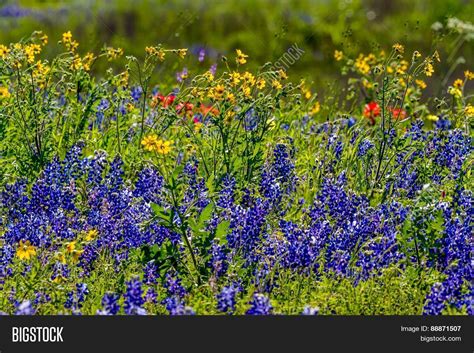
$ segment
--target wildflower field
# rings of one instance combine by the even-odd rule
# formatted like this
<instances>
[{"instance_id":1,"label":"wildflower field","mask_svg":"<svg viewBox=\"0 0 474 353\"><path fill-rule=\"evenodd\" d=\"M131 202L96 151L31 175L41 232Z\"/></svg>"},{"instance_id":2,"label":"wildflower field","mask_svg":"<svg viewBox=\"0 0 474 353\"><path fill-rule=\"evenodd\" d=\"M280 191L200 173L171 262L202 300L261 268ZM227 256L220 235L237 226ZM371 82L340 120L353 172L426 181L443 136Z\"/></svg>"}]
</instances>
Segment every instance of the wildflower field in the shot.
<instances>
[{"instance_id":1,"label":"wildflower field","mask_svg":"<svg viewBox=\"0 0 474 353\"><path fill-rule=\"evenodd\" d=\"M401 40L369 52L353 53L340 46L331 47L330 55L343 85L323 88L291 76L287 66L269 63L250 70L252 59L244 46L231 50L211 64L204 48L196 52L153 42L141 49L144 57L137 58L116 45L90 51L87 42L79 43L72 30L51 37L38 30L16 42L0 44L0 311L5 314L72 315L240 314L405 315L473 314L473 139L474 118L472 58L467 57L449 72L442 64L452 53L444 49L408 50ZM460 19L438 25L459 33L465 43L474 36L474 26ZM448 78L444 85L436 75L441 67ZM298 49L286 52L297 62ZM48 50L58 53L51 57L43 53Z\"/></svg>"}]
</instances>

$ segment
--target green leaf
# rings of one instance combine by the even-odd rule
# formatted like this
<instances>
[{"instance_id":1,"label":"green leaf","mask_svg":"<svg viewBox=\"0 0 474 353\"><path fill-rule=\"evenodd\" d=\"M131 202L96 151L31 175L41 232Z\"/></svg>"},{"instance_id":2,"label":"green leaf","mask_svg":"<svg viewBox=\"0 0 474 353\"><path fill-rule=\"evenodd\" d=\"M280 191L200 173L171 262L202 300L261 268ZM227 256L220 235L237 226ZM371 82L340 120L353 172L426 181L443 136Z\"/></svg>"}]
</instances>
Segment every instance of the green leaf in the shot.
<instances>
[{"instance_id":1,"label":"green leaf","mask_svg":"<svg viewBox=\"0 0 474 353\"><path fill-rule=\"evenodd\" d=\"M219 239L221 242L225 242L226 240L226 236L228 233L229 228L230 224L230 221L226 220L225 220L218 224L218 225L216 228L215 238Z\"/></svg>"},{"instance_id":2,"label":"green leaf","mask_svg":"<svg viewBox=\"0 0 474 353\"><path fill-rule=\"evenodd\" d=\"M151 207L153 211L156 216L163 220L168 221L170 220L170 216L168 212L161 206L155 203L151 203Z\"/></svg>"},{"instance_id":3,"label":"green leaf","mask_svg":"<svg viewBox=\"0 0 474 353\"><path fill-rule=\"evenodd\" d=\"M209 203L204 209L201 213L199 217L198 223L198 227L201 228L204 226L205 222L209 220L210 219L212 215L213 209L214 208L212 203Z\"/></svg>"},{"instance_id":4,"label":"green leaf","mask_svg":"<svg viewBox=\"0 0 474 353\"><path fill-rule=\"evenodd\" d=\"M213 176L212 173L206 182L206 186L210 195L211 194L214 192L214 174Z\"/></svg>"}]
</instances>

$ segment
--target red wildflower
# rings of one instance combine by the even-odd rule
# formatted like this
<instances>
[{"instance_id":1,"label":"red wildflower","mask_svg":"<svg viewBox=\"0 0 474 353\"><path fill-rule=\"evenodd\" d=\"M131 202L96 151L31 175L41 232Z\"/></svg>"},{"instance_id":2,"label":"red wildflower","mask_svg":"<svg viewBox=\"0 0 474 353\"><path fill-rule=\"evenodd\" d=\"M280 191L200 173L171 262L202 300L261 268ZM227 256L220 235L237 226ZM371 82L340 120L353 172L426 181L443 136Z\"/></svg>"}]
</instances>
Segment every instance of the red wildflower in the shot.
<instances>
[{"instance_id":1,"label":"red wildflower","mask_svg":"<svg viewBox=\"0 0 474 353\"><path fill-rule=\"evenodd\" d=\"M200 112L201 112L203 116L210 115L217 115L219 114L219 110L213 106L211 105L207 105L201 104L200 108Z\"/></svg>"},{"instance_id":2,"label":"red wildflower","mask_svg":"<svg viewBox=\"0 0 474 353\"><path fill-rule=\"evenodd\" d=\"M161 94L159 94L154 97L166 108L170 105L172 105L175 99L175 96L173 95L169 95L165 96Z\"/></svg>"},{"instance_id":3,"label":"red wildflower","mask_svg":"<svg viewBox=\"0 0 474 353\"><path fill-rule=\"evenodd\" d=\"M370 120L372 126L373 125L375 124L375 117L379 116L381 112L381 108L380 107L376 102L373 101L365 105L363 115Z\"/></svg>"},{"instance_id":4,"label":"red wildflower","mask_svg":"<svg viewBox=\"0 0 474 353\"><path fill-rule=\"evenodd\" d=\"M403 120L405 119L407 114L406 111L400 108L391 108L392 116L395 120Z\"/></svg>"},{"instance_id":5,"label":"red wildflower","mask_svg":"<svg viewBox=\"0 0 474 353\"><path fill-rule=\"evenodd\" d=\"M192 112L194 108L194 105L191 103L187 102L185 103L181 102L177 105L176 109L178 113L182 113L183 112L187 115L192 115Z\"/></svg>"}]
</instances>

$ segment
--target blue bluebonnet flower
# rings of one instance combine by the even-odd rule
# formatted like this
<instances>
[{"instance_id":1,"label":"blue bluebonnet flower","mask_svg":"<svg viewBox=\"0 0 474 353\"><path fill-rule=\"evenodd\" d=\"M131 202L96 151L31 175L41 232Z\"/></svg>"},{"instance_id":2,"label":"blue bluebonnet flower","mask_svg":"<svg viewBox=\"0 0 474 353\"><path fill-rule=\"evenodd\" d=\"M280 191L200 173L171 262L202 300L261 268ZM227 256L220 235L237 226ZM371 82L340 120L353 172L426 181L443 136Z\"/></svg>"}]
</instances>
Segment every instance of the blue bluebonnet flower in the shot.
<instances>
[{"instance_id":1,"label":"blue bluebonnet flower","mask_svg":"<svg viewBox=\"0 0 474 353\"><path fill-rule=\"evenodd\" d=\"M34 315L36 311L33 306L30 300L25 300L17 306L15 313L15 315Z\"/></svg>"},{"instance_id":2,"label":"blue bluebonnet flower","mask_svg":"<svg viewBox=\"0 0 474 353\"><path fill-rule=\"evenodd\" d=\"M260 191L265 197L273 208L279 208L282 215L286 211L280 207L284 195L289 195L295 188L297 179L294 170L295 169L294 164L290 155L289 146L280 143L275 146L273 153L273 160L268 165L264 166L261 174Z\"/></svg>"},{"instance_id":3,"label":"blue bluebonnet flower","mask_svg":"<svg viewBox=\"0 0 474 353\"><path fill-rule=\"evenodd\" d=\"M472 137L465 135L459 128L448 132L447 134L436 137L433 141L435 151L435 155L434 159L435 163L443 167L447 167L451 172L451 177L456 180L468 155L473 152Z\"/></svg>"},{"instance_id":4,"label":"blue bluebonnet flower","mask_svg":"<svg viewBox=\"0 0 474 353\"><path fill-rule=\"evenodd\" d=\"M157 303L157 295L156 291L152 288L148 288L148 289L145 295L145 302L155 304Z\"/></svg>"},{"instance_id":5,"label":"blue bluebonnet flower","mask_svg":"<svg viewBox=\"0 0 474 353\"><path fill-rule=\"evenodd\" d=\"M176 73L176 78L178 82L182 83L188 76L188 70L185 66L182 71Z\"/></svg>"},{"instance_id":6,"label":"blue bluebonnet flower","mask_svg":"<svg viewBox=\"0 0 474 353\"><path fill-rule=\"evenodd\" d=\"M269 203L258 198L250 208L244 208L238 204L232 211L230 226L231 231L227 236L228 244L230 248L241 252L247 263L252 263L257 259L254 250L265 237L265 232L262 230L266 222L266 218L269 208Z\"/></svg>"},{"instance_id":7,"label":"blue bluebonnet flower","mask_svg":"<svg viewBox=\"0 0 474 353\"><path fill-rule=\"evenodd\" d=\"M67 309L72 309L74 305L75 298L74 297L74 293L73 291L69 291L66 296L66 300L64 304L64 307Z\"/></svg>"},{"instance_id":8,"label":"blue bluebonnet flower","mask_svg":"<svg viewBox=\"0 0 474 353\"><path fill-rule=\"evenodd\" d=\"M142 282L136 277L129 280L131 281L126 282L126 292L124 295L125 300L124 301L124 310L125 314L130 315L146 315L146 310L142 307L145 302L143 295Z\"/></svg>"},{"instance_id":9,"label":"blue bluebonnet flower","mask_svg":"<svg viewBox=\"0 0 474 353\"><path fill-rule=\"evenodd\" d=\"M35 293L35 298L32 303L33 306L36 307L39 305L47 303L51 301L51 296L48 294L44 292L39 292Z\"/></svg>"},{"instance_id":10,"label":"blue bluebonnet flower","mask_svg":"<svg viewBox=\"0 0 474 353\"><path fill-rule=\"evenodd\" d=\"M198 163L196 160L192 160L185 165L183 172L181 176L187 185L187 186L183 201L182 212L180 213L184 213L184 210L191 205L197 206L199 210L203 209L208 205L210 201L208 197L208 190L204 178L198 176L197 172L198 170Z\"/></svg>"},{"instance_id":11,"label":"blue bluebonnet flower","mask_svg":"<svg viewBox=\"0 0 474 353\"><path fill-rule=\"evenodd\" d=\"M232 284L223 288L221 292L217 296L217 301L218 299L217 308L218 310L224 313L232 314L235 310L236 300L236 294L242 290L241 286L237 285L236 283L232 283Z\"/></svg>"},{"instance_id":12,"label":"blue bluebonnet flower","mask_svg":"<svg viewBox=\"0 0 474 353\"><path fill-rule=\"evenodd\" d=\"M185 288L181 285L181 281L177 275L178 274L167 273L166 276L165 288L167 289L169 297L170 296L175 296L181 298L185 296L186 292Z\"/></svg>"},{"instance_id":13,"label":"blue bluebonnet flower","mask_svg":"<svg viewBox=\"0 0 474 353\"><path fill-rule=\"evenodd\" d=\"M87 285L84 283L79 283L77 284L76 285L77 301L79 308L81 305L81 304L85 299L85 297L89 292Z\"/></svg>"},{"instance_id":14,"label":"blue bluebonnet flower","mask_svg":"<svg viewBox=\"0 0 474 353\"><path fill-rule=\"evenodd\" d=\"M145 265L144 270L144 283L148 285L152 285L156 284L158 277L158 268L154 261L150 261Z\"/></svg>"},{"instance_id":15,"label":"blue bluebonnet flower","mask_svg":"<svg viewBox=\"0 0 474 353\"><path fill-rule=\"evenodd\" d=\"M213 274L218 278L224 276L228 268L228 263L229 257L228 259L227 249L216 241L214 241L211 247L211 255L210 264L213 270Z\"/></svg>"},{"instance_id":16,"label":"blue bluebonnet flower","mask_svg":"<svg viewBox=\"0 0 474 353\"><path fill-rule=\"evenodd\" d=\"M120 310L120 306L118 302L120 297L118 294L109 293L105 293L102 299L102 310L98 310L97 313L99 315L117 315Z\"/></svg>"},{"instance_id":17,"label":"blue bluebonnet flower","mask_svg":"<svg viewBox=\"0 0 474 353\"><path fill-rule=\"evenodd\" d=\"M241 118L243 119L243 124L246 131L253 131L258 127L259 121L259 116L256 111L253 107L245 111Z\"/></svg>"},{"instance_id":18,"label":"blue bluebonnet flower","mask_svg":"<svg viewBox=\"0 0 474 353\"><path fill-rule=\"evenodd\" d=\"M437 129L444 130L449 130L449 129L451 126L451 122L449 119L445 118L440 118L436 121L435 125Z\"/></svg>"},{"instance_id":19,"label":"blue bluebonnet flower","mask_svg":"<svg viewBox=\"0 0 474 353\"><path fill-rule=\"evenodd\" d=\"M69 278L70 272L70 270L67 265L58 261L54 263L53 269L53 273L51 276L51 280L53 281L57 279L65 279Z\"/></svg>"},{"instance_id":20,"label":"blue bluebonnet flower","mask_svg":"<svg viewBox=\"0 0 474 353\"><path fill-rule=\"evenodd\" d=\"M422 129L424 125L424 124L423 120L416 120L414 121L413 121L409 129L405 134L405 138L410 138L415 141L421 140L425 140L426 138L426 133L425 135Z\"/></svg>"},{"instance_id":21,"label":"blue bluebonnet flower","mask_svg":"<svg viewBox=\"0 0 474 353\"><path fill-rule=\"evenodd\" d=\"M136 102L138 102L140 99L143 93L143 90L141 86L136 86L132 88L130 94L131 94L131 98Z\"/></svg>"},{"instance_id":22,"label":"blue bluebonnet flower","mask_svg":"<svg viewBox=\"0 0 474 353\"><path fill-rule=\"evenodd\" d=\"M317 307L312 307L308 305L306 305L303 310L302 313L302 315L318 315L319 313L319 308Z\"/></svg>"},{"instance_id":23,"label":"blue bluebonnet flower","mask_svg":"<svg viewBox=\"0 0 474 353\"><path fill-rule=\"evenodd\" d=\"M257 293L256 292L253 296L252 300L250 303L251 307L247 310L246 314L251 315L269 315L273 313L273 308L268 297L263 294Z\"/></svg>"},{"instance_id":24,"label":"blue bluebonnet flower","mask_svg":"<svg viewBox=\"0 0 474 353\"><path fill-rule=\"evenodd\" d=\"M223 178L222 183L222 188L220 192L219 193L219 197L216 204L223 209L229 209L233 206L234 202L234 197L236 182L235 178L228 175L227 175Z\"/></svg>"},{"instance_id":25,"label":"blue bluebonnet flower","mask_svg":"<svg viewBox=\"0 0 474 353\"><path fill-rule=\"evenodd\" d=\"M216 73L217 68L217 64L213 64L213 66L212 64L209 70L214 76Z\"/></svg>"},{"instance_id":26,"label":"blue bluebonnet flower","mask_svg":"<svg viewBox=\"0 0 474 353\"><path fill-rule=\"evenodd\" d=\"M95 122L96 126L101 127L104 117L104 115L105 111L109 109L110 105L110 103L106 98L102 99L97 107L96 117L96 121Z\"/></svg>"},{"instance_id":27,"label":"blue bluebonnet flower","mask_svg":"<svg viewBox=\"0 0 474 353\"><path fill-rule=\"evenodd\" d=\"M350 128L355 125L356 121L354 117L350 116L352 117L350 117L346 120L346 124L348 128Z\"/></svg>"},{"instance_id":28,"label":"blue bluebonnet flower","mask_svg":"<svg viewBox=\"0 0 474 353\"><path fill-rule=\"evenodd\" d=\"M199 51L198 61L201 62L203 62L205 58L206 52L204 48L201 48Z\"/></svg>"},{"instance_id":29,"label":"blue bluebonnet flower","mask_svg":"<svg viewBox=\"0 0 474 353\"><path fill-rule=\"evenodd\" d=\"M374 146L374 145L370 140L366 139L365 139L360 143L357 154L360 157L362 157L366 155Z\"/></svg>"},{"instance_id":30,"label":"blue bluebonnet flower","mask_svg":"<svg viewBox=\"0 0 474 353\"><path fill-rule=\"evenodd\" d=\"M18 6L17 4L8 4L0 8L0 17L13 18L18 18L28 16L32 13L32 10Z\"/></svg>"},{"instance_id":31,"label":"blue bluebonnet flower","mask_svg":"<svg viewBox=\"0 0 474 353\"><path fill-rule=\"evenodd\" d=\"M178 298L179 297L171 296L173 297L168 297L164 300L163 304L165 304L166 308L168 311L170 315L195 315L195 311L190 307L185 305L182 299Z\"/></svg>"}]
</instances>

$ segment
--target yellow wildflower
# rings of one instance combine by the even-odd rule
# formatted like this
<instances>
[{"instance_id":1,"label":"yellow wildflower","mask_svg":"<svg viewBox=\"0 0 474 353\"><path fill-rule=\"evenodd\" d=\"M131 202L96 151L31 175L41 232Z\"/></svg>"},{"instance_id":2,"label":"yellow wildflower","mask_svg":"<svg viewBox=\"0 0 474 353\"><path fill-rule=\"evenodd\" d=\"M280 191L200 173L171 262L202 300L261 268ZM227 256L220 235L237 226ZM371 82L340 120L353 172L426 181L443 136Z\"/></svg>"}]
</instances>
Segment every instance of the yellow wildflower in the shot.
<instances>
[{"instance_id":1,"label":"yellow wildflower","mask_svg":"<svg viewBox=\"0 0 474 353\"><path fill-rule=\"evenodd\" d=\"M343 56L343 52L338 50L335 50L334 55L335 60L338 61L342 60Z\"/></svg>"},{"instance_id":2,"label":"yellow wildflower","mask_svg":"<svg viewBox=\"0 0 474 353\"><path fill-rule=\"evenodd\" d=\"M435 115L431 114L427 116L427 119L433 122L435 122L439 120L439 117Z\"/></svg>"},{"instance_id":3,"label":"yellow wildflower","mask_svg":"<svg viewBox=\"0 0 474 353\"><path fill-rule=\"evenodd\" d=\"M363 86L368 89L369 89L373 88L373 84L368 80L364 78L363 77L362 82Z\"/></svg>"},{"instance_id":4,"label":"yellow wildflower","mask_svg":"<svg viewBox=\"0 0 474 353\"><path fill-rule=\"evenodd\" d=\"M185 55L186 57L187 51L189 49L182 48L184 49L178 49L177 51L177 55L182 59L184 59Z\"/></svg>"},{"instance_id":5,"label":"yellow wildflower","mask_svg":"<svg viewBox=\"0 0 474 353\"><path fill-rule=\"evenodd\" d=\"M84 250L74 250L72 253L72 257L75 262L77 262L78 261L80 256L83 254Z\"/></svg>"},{"instance_id":6,"label":"yellow wildflower","mask_svg":"<svg viewBox=\"0 0 474 353\"><path fill-rule=\"evenodd\" d=\"M230 124L232 120L236 113L234 110L228 110L225 115L224 121L226 124Z\"/></svg>"},{"instance_id":7,"label":"yellow wildflower","mask_svg":"<svg viewBox=\"0 0 474 353\"><path fill-rule=\"evenodd\" d=\"M85 71L90 71L91 66L94 61L96 58L93 53L88 52L84 57L82 60L83 67Z\"/></svg>"},{"instance_id":8,"label":"yellow wildflower","mask_svg":"<svg viewBox=\"0 0 474 353\"><path fill-rule=\"evenodd\" d=\"M474 117L474 106L473 106L470 104L468 104L465 108L465 110L464 110L467 117Z\"/></svg>"},{"instance_id":9,"label":"yellow wildflower","mask_svg":"<svg viewBox=\"0 0 474 353\"><path fill-rule=\"evenodd\" d=\"M24 51L27 58L28 63L33 63L35 59L35 55L40 53L41 52L41 48L40 45L36 44L30 44L25 46Z\"/></svg>"},{"instance_id":10,"label":"yellow wildflower","mask_svg":"<svg viewBox=\"0 0 474 353\"><path fill-rule=\"evenodd\" d=\"M165 52L162 48L152 47L146 47L145 50L148 55L153 56L157 56L160 61L164 61L165 57Z\"/></svg>"},{"instance_id":11,"label":"yellow wildflower","mask_svg":"<svg viewBox=\"0 0 474 353\"><path fill-rule=\"evenodd\" d=\"M248 55L244 54L240 49L236 49L236 55L237 53L236 61L237 63L242 65L246 63L247 62L246 58L248 58Z\"/></svg>"},{"instance_id":12,"label":"yellow wildflower","mask_svg":"<svg viewBox=\"0 0 474 353\"><path fill-rule=\"evenodd\" d=\"M155 134L153 134L144 138L141 143L147 151L154 151L161 154L167 154L171 151L172 147L173 141L166 141L159 139L158 138Z\"/></svg>"},{"instance_id":13,"label":"yellow wildflower","mask_svg":"<svg viewBox=\"0 0 474 353\"><path fill-rule=\"evenodd\" d=\"M208 82L212 82L214 80L214 76L211 71L207 71L204 75L204 76L207 80Z\"/></svg>"},{"instance_id":14,"label":"yellow wildflower","mask_svg":"<svg viewBox=\"0 0 474 353\"><path fill-rule=\"evenodd\" d=\"M66 249L68 253L72 253L75 250L76 246L76 241L72 241L66 244Z\"/></svg>"},{"instance_id":15,"label":"yellow wildflower","mask_svg":"<svg viewBox=\"0 0 474 353\"><path fill-rule=\"evenodd\" d=\"M85 238L86 241L91 241L95 239L98 235L98 230L94 229L92 229L88 231Z\"/></svg>"},{"instance_id":16,"label":"yellow wildflower","mask_svg":"<svg viewBox=\"0 0 474 353\"><path fill-rule=\"evenodd\" d=\"M273 80L272 83L272 87L277 90L283 89L282 88L282 87L281 83L277 80Z\"/></svg>"},{"instance_id":17,"label":"yellow wildflower","mask_svg":"<svg viewBox=\"0 0 474 353\"><path fill-rule=\"evenodd\" d=\"M264 79L260 78L259 80L258 78L256 85L258 89L263 89L265 87L266 83Z\"/></svg>"},{"instance_id":18,"label":"yellow wildflower","mask_svg":"<svg viewBox=\"0 0 474 353\"><path fill-rule=\"evenodd\" d=\"M57 275L52 281L57 284L61 283L66 281L66 278L60 275Z\"/></svg>"},{"instance_id":19,"label":"yellow wildflower","mask_svg":"<svg viewBox=\"0 0 474 353\"><path fill-rule=\"evenodd\" d=\"M455 97L462 97L462 91L458 88L453 87L449 87L448 89L448 93L454 96Z\"/></svg>"},{"instance_id":20,"label":"yellow wildflower","mask_svg":"<svg viewBox=\"0 0 474 353\"><path fill-rule=\"evenodd\" d=\"M255 82L256 82L255 78L253 74L249 72L246 72L241 76L245 83L251 85L249 86L254 86Z\"/></svg>"},{"instance_id":21,"label":"yellow wildflower","mask_svg":"<svg viewBox=\"0 0 474 353\"><path fill-rule=\"evenodd\" d=\"M4 45L0 44L0 58L4 58L10 51L10 49Z\"/></svg>"},{"instance_id":22,"label":"yellow wildflower","mask_svg":"<svg viewBox=\"0 0 474 353\"><path fill-rule=\"evenodd\" d=\"M62 34L62 41L63 43L67 43L71 41L72 39L72 35L71 31L69 31Z\"/></svg>"},{"instance_id":23,"label":"yellow wildflower","mask_svg":"<svg viewBox=\"0 0 474 353\"><path fill-rule=\"evenodd\" d=\"M355 65L358 70L363 74L368 74L370 70L370 66L368 63L368 57L364 57L363 53L362 55L361 53L356 60Z\"/></svg>"},{"instance_id":24,"label":"yellow wildflower","mask_svg":"<svg viewBox=\"0 0 474 353\"><path fill-rule=\"evenodd\" d=\"M416 78L415 82L417 86L421 89L425 89L427 87L426 83L423 80L417 79Z\"/></svg>"},{"instance_id":25,"label":"yellow wildflower","mask_svg":"<svg viewBox=\"0 0 474 353\"><path fill-rule=\"evenodd\" d=\"M235 72L230 73L231 85L235 86L235 85L239 84L241 78L240 73L233 71Z\"/></svg>"},{"instance_id":26,"label":"yellow wildflower","mask_svg":"<svg viewBox=\"0 0 474 353\"><path fill-rule=\"evenodd\" d=\"M376 63L376 58L374 54L373 53L369 53L366 58L367 63L371 64L372 65Z\"/></svg>"},{"instance_id":27,"label":"yellow wildflower","mask_svg":"<svg viewBox=\"0 0 474 353\"><path fill-rule=\"evenodd\" d=\"M225 91L225 87L223 85L219 84L217 86L210 89L208 93L209 98L218 100L222 99L223 95Z\"/></svg>"},{"instance_id":28,"label":"yellow wildflower","mask_svg":"<svg viewBox=\"0 0 474 353\"><path fill-rule=\"evenodd\" d=\"M48 37L46 34L42 36L41 35L40 39L42 43L43 47L44 46L48 43Z\"/></svg>"},{"instance_id":29,"label":"yellow wildflower","mask_svg":"<svg viewBox=\"0 0 474 353\"><path fill-rule=\"evenodd\" d=\"M474 73L468 70L464 71L465 78L468 80L473 80L474 78ZM0 49L0 54L1 52L1 47ZM1 53L0 55L1 57Z\"/></svg>"},{"instance_id":30,"label":"yellow wildflower","mask_svg":"<svg viewBox=\"0 0 474 353\"><path fill-rule=\"evenodd\" d=\"M64 254L62 253L57 253L57 255L56 255L59 262L63 264L66 264L66 258Z\"/></svg>"},{"instance_id":31,"label":"yellow wildflower","mask_svg":"<svg viewBox=\"0 0 474 353\"><path fill-rule=\"evenodd\" d=\"M464 83L462 79L456 79L453 84L453 87L457 88L461 88L462 87Z\"/></svg>"},{"instance_id":32,"label":"yellow wildflower","mask_svg":"<svg viewBox=\"0 0 474 353\"><path fill-rule=\"evenodd\" d=\"M106 50L106 55L108 59L108 61L111 61L116 59L123 55L123 53L124 53L122 48L116 48L108 47Z\"/></svg>"},{"instance_id":33,"label":"yellow wildflower","mask_svg":"<svg viewBox=\"0 0 474 353\"><path fill-rule=\"evenodd\" d=\"M170 152L172 148L171 146L173 143L173 141L167 141L159 140L158 142L155 150L159 153L164 155L169 153Z\"/></svg>"},{"instance_id":34,"label":"yellow wildflower","mask_svg":"<svg viewBox=\"0 0 474 353\"><path fill-rule=\"evenodd\" d=\"M434 70L433 65L429 62L427 62L424 67L424 72L426 76L431 77L434 72Z\"/></svg>"},{"instance_id":35,"label":"yellow wildflower","mask_svg":"<svg viewBox=\"0 0 474 353\"><path fill-rule=\"evenodd\" d=\"M16 255L20 260L29 260L36 255L36 248L32 245L28 239L25 243L21 240L19 243Z\"/></svg>"},{"instance_id":36,"label":"yellow wildflower","mask_svg":"<svg viewBox=\"0 0 474 353\"><path fill-rule=\"evenodd\" d=\"M398 43L397 43L393 45L393 48L397 53L402 54L404 53L404 46Z\"/></svg>"},{"instance_id":37,"label":"yellow wildflower","mask_svg":"<svg viewBox=\"0 0 474 353\"><path fill-rule=\"evenodd\" d=\"M235 95L232 93L227 92L226 95L226 100L227 100L233 104L235 103Z\"/></svg>"},{"instance_id":38,"label":"yellow wildflower","mask_svg":"<svg viewBox=\"0 0 474 353\"><path fill-rule=\"evenodd\" d=\"M280 80L284 80L288 79L288 77L285 71L281 69L278 72Z\"/></svg>"},{"instance_id":39,"label":"yellow wildflower","mask_svg":"<svg viewBox=\"0 0 474 353\"><path fill-rule=\"evenodd\" d=\"M311 111L310 113L314 115L315 114L317 114L320 110L321 107L319 102L316 101L312 108L311 107Z\"/></svg>"},{"instance_id":40,"label":"yellow wildflower","mask_svg":"<svg viewBox=\"0 0 474 353\"><path fill-rule=\"evenodd\" d=\"M80 70L78 69L82 68L82 61L80 57L76 54L73 59L71 66L71 68L75 70Z\"/></svg>"},{"instance_id":41,"label":"yellow wildflower","mask_svg":"<svg viewBox=\"0 0 474 353\"><path fill-rule=\"evenodd\" d=\"M156 55L157 51L158 50L154 47L150 47L149 46L145 47L145 52L149 55L151 56Z\"/></svg>"},{"instance_id":42,"label":"yellow wildflower","mask_svg":"<svg viewBox=\"0 0 474 353\"><path fill-rule=\"evenodd\" d=\"M401 60L399 66L397 68L397 73L402 75L405 74L405 73L408 68L408 62L404 60Z\"/></svg>"},{"instance_id":43,"label":"yellow wildflower","mask_svg":"<svg viewBox=\"0 0 474 353\"><path fill-rule=\"evenodd\" d=\"M72 39L72 35L70 31L63 33L62 38L62 42L68 50L74 52L77 48L79 44L77 41L73 40Z\"/></svg>"},{"instance_id":44,"label":"yellow wildflower","mask_svg":"<svg viewBox=\"0 0 474 353\"><path fill-rule=\"evenodd\" d=\"M121 86L125 87L128 86L129 78L129 71L127 70L118 75L118 85Z\"/></svg>"},{"instance_id":45,"label":"yellow wildflower","mask_svg":"<svg viewBox=\"0 0 474 353\"><path fill-rule=\"evenodd\" d=\"M195 132L199 132L201 129L203 125L203 123L201 122L195 122L194 124L194 128Z\"/></svg>"},{"instance_id":46,"label":"yellow wildflower","mask_svg":"<svg viewBox=\"0 0 474 353\"><path fill-rule=\"evenodd\" d=\"M151 135L149 135L144 138L141 143L144 147L145 150L149 151L153 151L158 143L158 140L157 135L153 134Z\"/></svg>"},{"instance_id":47,"label":"yellow wildflower","mask_svg":"<svg viewBox=\"0 0 474 353\"><path fill-rule=\"evenodd\" d=\"M245 97L247 98L251 96L251 88L248 86L242 86L242 91Z\"/></svg>"},{"instance_id":48,"label":"yellow wildflower","mask_svg":"<svg viewBox=\"0 0 474 353\"><path fill-rule=\"evenodd\" d=\"M11 94L10 93L7 87L0 86L0 99L4 99L9 98Z\"/></svg>"}]
</instances>

